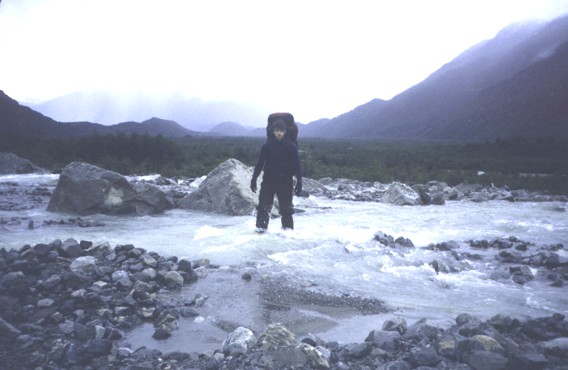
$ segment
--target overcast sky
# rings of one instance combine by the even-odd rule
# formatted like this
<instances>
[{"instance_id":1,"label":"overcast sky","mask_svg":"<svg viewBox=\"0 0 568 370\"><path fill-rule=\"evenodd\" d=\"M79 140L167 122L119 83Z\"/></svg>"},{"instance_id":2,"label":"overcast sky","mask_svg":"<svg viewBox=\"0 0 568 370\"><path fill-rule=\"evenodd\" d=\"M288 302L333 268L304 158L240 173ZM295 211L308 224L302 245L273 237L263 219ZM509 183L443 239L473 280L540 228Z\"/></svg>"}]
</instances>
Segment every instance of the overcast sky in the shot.
<instances>
[{"instance_id":1,"label":"overcast sky","mask_svg":"<svg viewBox=\"0 0 568 370\"><path fill-rule=\"evenodd\" d=\"M161 94L173 91L210 100L231 100L255 104L270 111L291 111L299 122L308 122L321 118L332 118L374 98L389 99L422 80L466 49L483 40L493 38L499 30L514 22L531 18L550 19L568 12L568 0L434 0L344 1L324 0L252 1L246 0L206 1L170 0L2 0L0 4L0 89L21 102L42 101L76 91L91 90L150 91Z\"/></svg>"}]
</instances>

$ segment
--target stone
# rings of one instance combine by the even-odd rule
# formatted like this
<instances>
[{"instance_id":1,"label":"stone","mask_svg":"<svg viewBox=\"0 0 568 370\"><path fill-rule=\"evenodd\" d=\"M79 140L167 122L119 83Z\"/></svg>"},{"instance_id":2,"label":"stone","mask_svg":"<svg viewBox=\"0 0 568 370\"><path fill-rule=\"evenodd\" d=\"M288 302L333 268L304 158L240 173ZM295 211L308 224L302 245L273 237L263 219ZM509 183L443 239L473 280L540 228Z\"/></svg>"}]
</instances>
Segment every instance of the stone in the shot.
<instances>
[{"instance_id":1,"label":"stone","mask_svg":"<svg viewBox=\"0 0 568 370\"><path fill-rule=\"evenodd\" d=\"M170 290L175 290L180 288L184 283L184 279L181 275L181 274L176 271L168 271L165 275L164 280L165 278L165 283L166 287Z\"/></svg>"},{"instance_id":2,"label":"stone","mask_svg":"<svg viewBox=\"0 0 568 370\"><path fill-rule=\"evenodd\" d=\"M396 182L393 182L382 196L381 202L393 204L398 205L416 205L420 204L420 195L413 189L408 185Z\"/></svg>"},{"instance_id":3,"label":"stone","mask_svg":"<svg viewBox=\"0 0 568 370\"><path fill-rule=\"evenodd\" d=\"M305 343L301 343L299 346L300 351L307 355L307 361L309 365L313 368L318 369L330 369L330 364L329 360L330 352L326 349L322 347L313 347Z\"/></svg>"},{"instance_id":4,"label":"stone","mask_svg":"<svg viewBox=\"0 0 568 370\"><path fill-rule=\"evenodd\" d=\"M72 271L83 272L91 272L95 270L96 266L96 261L95 257L91 256L83 256L77 258L71 262L70 266L70 270Z\"/></svg>"},{"instance_id":5,"label":"stone","mask_svg":"<svg viewBox=\"0 0 568 370\"><path fill-rule=\"evenodd\" d=\"M132 214L145 215L159 213L174 206L158 188L152 189L152 185L147 184L132 186L125 177L115 172L110 171L82 162L73 162L65 167L60 176L55 190L46 209L51 212L60 212L83 215L99 213L108 214Z\"/></svg>"},{"instance_id":6,"label":"stone","mask_svg":"<svg viewBox=\"0 0 568 370\"><path fill-rule=\"evenodd\" d=\"M239 161L231 158L222 163L208 174L206 178L200 185L198 189L183 198L178 202L177 207L184 209L190 209L229 215L249 215L253 213L258 203L257 197L250 189L250 183L252 176L252 170Z\"/></svg>"},{"instance_id":7,"label":"stone","mask_svg":"<svg viewBox=\"0 0 568 370\"><path fill-rule=\"evenodd\" d=\"M417 366L431 366L433 367L439 363L441 359L435 349L431 345L426 347L415 347L411 348L410 353L410 359L413 364Z\"/></svg>"},{"instance_id":8,"label":"stone","mask_svg":"<svg viewBox=\"0 0 568 370\"><path fill-rule=\"evenodd\" d=\"M14 338L21 334L21 331L12 325L8 322L1 318L0 319L0 335L9 338Z\"/></svg>"},{"instance_id":9,"label":"stone","mask_svg":"<svg viewBox=\"0 0 568 370\"><path fill-rule=\"evenodd\" d=\"M244 354L250 349L257 344L257 339L251 330L243 327L238 327L224 340L222 344L223 352L228 353L232 355Z\"/></svg>"},{"instance_id":10,"label":"stone","mask_svg":"<svg viewBox=\"0 0 568 370\"><path fill-rule=\"evenodd\" d=\"M426 338L433 341L438 339L439 334L440 335L441 331L440 329L427 323L425 319L423 319L412 325L409 326L403 337L408 338L416 338L420 340L423 338Z\"/></svg>"},{"instance_id":11,"label":"stone","mask_svg":"<svg viewBox=\"0 0 568 370\"><path fill-rule=\"evenodd\" d=\"M51 173L47 170L37 166L30 161L22 158L12 153L7 153L3 152L5 153L0 153L0 175L17 174L28 174L32 173L41 174L48 174Z\"/></svg>"},{"instance_id":12,"label":"stone","mask_svg":"<svg viewBox=\"0 0 568 370\"><path fill-rule=\"evenodd\" d=\"M51 307L54 303L54 300L50 298L46 298L39 300L36 305L39 309Z\"/></svg>"},{"instance_id":13,"label":"stone","mask_svg":"<svg viewBox=\"0 0 568 370\"><path fill-rule=\"evenodd\" d=\"M365 340L367 342L371 342L375 345L384 350L390 353L394 352L396 344L400 339L401 334L397 331L372 330L369 334Z\"/></svg>"},{"instance_id":14,"label":"stone","mask_svg":"<svg viewBox=\"0 0 568 370\"><path fill-rule=\"evenodd\" d=\"M345 347L344 354L346 358L351 360L363 358L371 353L373 347L368 343L352 343L354 344L349 344Z\"/></svg>"},{"instance_id":15,"label":"stone","mask_svg":"<svg viewBox=\"0 0 568 370\"><path fill-rule=\"evenodd\" d=\"M568 337L559 337L542 343L544 349L547 354L551 354L565 358L568 358Z\"/></svg>"},{"instance_id":16,"label":"stone","mask_svg":"<svg viewBox=\"0 0 568 370\"><path fill-rule=\"evenodd\" d=\"M61 254L63 257L72 258L80 257L80 256L84 255L84 250L80 245L78 241L72 238L69 238L63 242L59 249L60 249Z\"/></svg>"},{"instance_id":17,"label":"stone","mask_svg":"<svg viewBox=\"0 0 568 370\"><path fill-rule=\"evenodd\" d=\"M499 354L504 355L506 354L504 348L500 345L498 341L491 337L484 335L473 335L472 340L479 342L483 347L486 351L494 352Z\"/></svg>"},{"instance_id":18,"label":"stone","mask_svg":"<svg viewBox=\"0 0 568 370\"><path fill-rule=\"evenodd\" d=\"M283 325L278 323L268 325L267 329L259 336L258 342L262 349L267 350L271 348L275 348L281 346L290 346L295 343L296 338L294 334L288 329Z\"/></svg>"},{"instance_id":19,"label":"stone","mask_svg":"<svg viewBox=\"0 0 568 370\"><path fill-rule=\"evenodd\" d=\"M534 279L534 276L529 266L523 265L519 266L511 267L509 270L511 274L511 279L516 283L520 285L523 285L530 281Z\"/></svg>"},{"instance_id":20,"label":"stone","mask_svg":"<svg viewBox=\"0 0 568 370\"><path fill-rule=\"evenodd\" d=\"M508 359L500 354L492 352L477 350L475 350L464 354L464 362L468 365L474 370L504 370L508 368Z\"/></svg>"},{"instance_id":21,"label":"stone","mask_svg":"<svg viewBox=\"0 0 568 370\"><path fill-rule=\"evenodd\" d=\"M84 352L95 355L105 355L111 352L113 346L113 342L109 340L101 339L91 339L87 341L84 347Z\"/></svg>"}]
</instances>

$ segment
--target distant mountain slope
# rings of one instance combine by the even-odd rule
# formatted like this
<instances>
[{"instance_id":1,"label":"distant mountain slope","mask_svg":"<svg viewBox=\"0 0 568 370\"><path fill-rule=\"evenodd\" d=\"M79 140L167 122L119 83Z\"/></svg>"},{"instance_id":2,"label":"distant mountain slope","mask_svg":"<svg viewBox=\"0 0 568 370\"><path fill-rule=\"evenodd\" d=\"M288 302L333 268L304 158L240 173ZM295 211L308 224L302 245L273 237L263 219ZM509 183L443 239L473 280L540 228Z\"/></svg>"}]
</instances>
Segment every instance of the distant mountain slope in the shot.
<instances>
[{"instance_id":1,"label":"distant mountain slope","mask_svg":"<svg viewBox=\"0 0 568 370\"><path fill-rule=\"evenodd\" d=\"M324 137L344 137L431 140L453 140L468 141L520 136L551 136L568 138L568 122L567 103L568 67L565 44L568 40L568 16L543 24L516 25L505 29L493 39L475 46L438 70L425 80L388 101L374 100L320 125L313 135Z\"/></svg>"},{"instance_id":2,"label":"distant mountain slope","mask_svg":"<svg viewBox=\"0 0 568 370\"><path fill-rule=\"evenodd\" d=\"M0 134L4 137L57 137L66 135L66 128L52 119L41 114L27 107L21 105L0 90Z\"/></svg>"},{"instance_id":3,"label":"distant mountain slope","mask_svg":"<svg viewBox=\"0 0 568 370\"><path fill-rule=\"evenodd\" d=\"M299 137L346 138L412 140L478 141L517 137L554 137L568 140L568 32L568 15L545 23L514 25L503 30L494 38L475 45L436 71L425 80L387 101L375 99L330 120L324 119L305 125L299 124ZM181 136L198 133L184 128L177 124L218 135L243 136L265 136L265 128L247 129L265 121L268 113L237 104L193 101L174 96L156 100L143 95L118 97L100 93L92 94L73 94L36 106L43 112L68 114L72 121L88 110L97 117L107 120L125 114L128 120L143 114L143 118L160 116L174 121L167 121L154 118L141 123L127 122L108 126L87 122L62 123L21 105L0 92L0 134L25 135L40 137L69 137L89 134L95 131L100 133L115 132L161 134L165 136ZM149 114L158 111L164 114Z\"/></svg>"},{"instance_id":4,"label":"distant mountain slope","mask_svg":"<svg viewBox=\"0 0 568 370\"><path fill-rule=\"evenodd\" d=\"M6 137L18 137L49 138L65 138L85 136L95 132L102 134L122 132L126 134L134 133L152 135L150 136L162 135L166 137L180 137L188 135L195 135L200 133L186 129L175 122L153 118L140 123L134 122L125 122L115 125L107 126L89 122L58 122L35 111L28 107L20 105L17 101L11 98L0 90L0 134Z\"/></svg>"},{"instance_id":5,"label":"distant mountain slope","mask_svg":"<svg viewBox=\"0 0 568 370\"><path fill-rule=\"evenodd\" d=\"M29 106L33 109L60 122L89 121L107 125L111 125L127 121L141 121L151 117L160 117L177 122L184 127L191 130L205 132L222 122L236 121L245 126L255 126L259 122L264 122L268 113L254 106L228 101L219 102L202 100L195 98L186 98L178 94L173 94L161 96L151 96L146 93L132 93L124 94L95 91L88 92L78 92L62 96L40 104Z\"/></svg>"},{"instance_id":6,"label":"distant mountain slope","mask_svg":"<svg viewBox=\"0 0 568 370\"><path fill-rule=\"evenodd\" d=\"M251 133L252 129L244 127L236 122L224 122L217 125L207 132L210 134L224 136L252 136Z\"/></svg>"},{"instance_id":7,"label":"distant mountain slope","mask_svg":"<svg viewBox=\"0 0 568 370\"><path fill-rule=\"evenodd\" d=\"M188 130L175 122L154 117L139 123L137 122L123 122L116 125L102 126L110 131L115 132L121 131L128 133L146 134L153 136L162 135L166 137L181 137L189 135L200 135L200 132Z\"/></svg>"}]
</instances>

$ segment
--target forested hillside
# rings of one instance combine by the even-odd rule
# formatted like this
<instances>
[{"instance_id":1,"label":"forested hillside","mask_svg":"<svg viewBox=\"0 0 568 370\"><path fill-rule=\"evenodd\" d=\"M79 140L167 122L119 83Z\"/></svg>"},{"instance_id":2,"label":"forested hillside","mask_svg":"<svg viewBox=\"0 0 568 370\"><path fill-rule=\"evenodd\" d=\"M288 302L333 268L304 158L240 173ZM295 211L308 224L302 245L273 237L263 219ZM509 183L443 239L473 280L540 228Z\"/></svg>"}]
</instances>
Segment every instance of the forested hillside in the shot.
<instances>
[{"instance_id":1,"label":"forested hillside","mask_svg":"<svg viewBox=\"0 0 568 370\"><path fill-rule=\"evenodd\" d=\"M447 143L387 142L381 141L303 139L300 143L300 152L305 177L319 179L324 177L353 179L386 183L398 181L410 184L423 183L434 180L447 182L450 186L461 183L507 185L514 189L541 190L556 194L568 194L568 143L553 139L541 139L537 140L515 139L473 144ZM171 140L161 136L113 134L103 135L95 134L85 138L49 140L27 139L6 141L0 138L1 151L12 152L54 172L58 172L71 161L85 161L124 174L161 174L168 177L199 177L205 175L228 158L235 158L250 166L254 165L264 138L222 138L188 137Z\"/></svg>"}]
</instances>

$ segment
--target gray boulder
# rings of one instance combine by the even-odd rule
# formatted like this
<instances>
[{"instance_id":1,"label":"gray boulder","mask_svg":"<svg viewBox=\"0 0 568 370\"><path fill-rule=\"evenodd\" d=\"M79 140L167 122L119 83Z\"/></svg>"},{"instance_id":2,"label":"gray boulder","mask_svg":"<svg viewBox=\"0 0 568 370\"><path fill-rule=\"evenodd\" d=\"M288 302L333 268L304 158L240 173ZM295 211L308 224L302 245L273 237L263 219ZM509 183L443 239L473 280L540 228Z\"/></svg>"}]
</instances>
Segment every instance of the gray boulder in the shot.
<instances>
[{"instance_id":1,"label":"gray boulder","mask_svg":"<svg viewBox=\"0 0 568 370\"><path fill-rule=\"evenodd\" d=\"M160 213L174 206L162 191L150 184L130 184L126 178L118 173L103 169L96 166L81 162L73 162L64 168L61 174L57 185L48 205L47 210L51 212L60 212L83 215L99 213L108 214L131 214L144 215Z\"/></svg>"},{"instance_id":2,"label":"gray boulder","mask_svg":"<svg viewBox=\"0 0 568 370\"><path fill-rule=\"evenodd\" d=\"M250 189L250 183L252 176L252 170L236 159L228 159L209 173L206 178L200 185L198 189L181 199L177 204L178 208L186 209L190 209L229 215L249 215L255 210L257 203L257 196Z\"/></svg>"},{"instance_id":3,"label":"gray boulder","mask_svg":"<svg viewBox=\"0 0 568 370\"><path fill-rule=\"evenodd\" d=\"M21 158L16 155L12 153L0 153L0 175L9 174L28 174L30 173L47 174L51 172L37 166L28 160Z\"/></svg>"},{"instance_id":4,"label":"gray boulder","mask_svg":"<svg viewBox=\"0 0 568 370\"><path fill-rule=\"evenodd\" d=\"M243 327L238 327L222 342L223 352L228 353L232 355L244 354L250 349L257 344L257 339L251 330Z\"/></svg>"},{"instance_id":5,"label":"gray boulder","mask_svg":"<svg viewBox=\"0 0 568 370\"><path fill-rule=\"evenodd\" d=\"M416 205L420 204L420 195L413 189L408 185L396 182L392 182L380 200L385 203L389 203L397 205Z\"/></svg>"}]
</instances>

